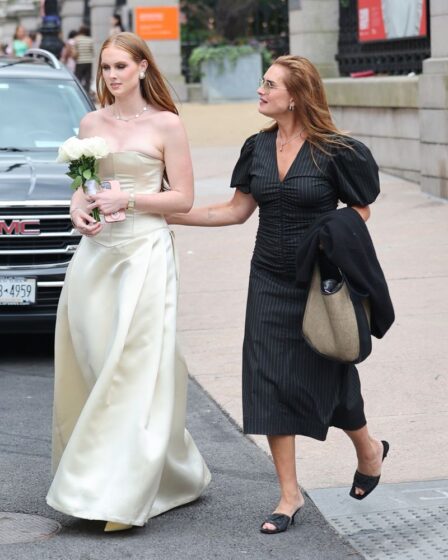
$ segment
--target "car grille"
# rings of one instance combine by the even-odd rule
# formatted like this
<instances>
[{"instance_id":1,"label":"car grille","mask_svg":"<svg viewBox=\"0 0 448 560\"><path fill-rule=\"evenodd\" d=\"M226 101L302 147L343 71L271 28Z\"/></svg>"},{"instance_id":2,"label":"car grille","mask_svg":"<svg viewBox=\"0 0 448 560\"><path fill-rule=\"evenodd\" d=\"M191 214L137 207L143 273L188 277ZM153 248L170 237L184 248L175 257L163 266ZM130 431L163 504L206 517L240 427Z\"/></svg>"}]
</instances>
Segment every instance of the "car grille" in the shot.
<instances>
[{"instance_id":1,"label":"car grille","mask_svg":"<svg viewBox=\"0 0 448 560\"><path fill-rule=\"evenodd\" d=\"M73 227L70 220L69 206L58 205L52 206L21 206L15 205L8 207L0 206L0 220L4 220L10 225L12 220L40 220L39 235L33 235L5 234L3 231L0 235L0 269L27 267L35 267L62 266L67 265L76 249L80 239L80 235Z\"/></svg>"},{"instance_id":2,"label":"car grille","mask_svg":"<svg viewBox=\"0 0 448 560\"><path fill-rule=\"evenodd\" d=\"M0 313L12 313L15 315L22 315L27 316L35 314L41 314L43 313L54 314L56 308L60 297L62 287L58 286L50 287L40 287L38 284L36 295L36 303L31 305L17 305L0 307Z\"/></svg>"}]
</instances>

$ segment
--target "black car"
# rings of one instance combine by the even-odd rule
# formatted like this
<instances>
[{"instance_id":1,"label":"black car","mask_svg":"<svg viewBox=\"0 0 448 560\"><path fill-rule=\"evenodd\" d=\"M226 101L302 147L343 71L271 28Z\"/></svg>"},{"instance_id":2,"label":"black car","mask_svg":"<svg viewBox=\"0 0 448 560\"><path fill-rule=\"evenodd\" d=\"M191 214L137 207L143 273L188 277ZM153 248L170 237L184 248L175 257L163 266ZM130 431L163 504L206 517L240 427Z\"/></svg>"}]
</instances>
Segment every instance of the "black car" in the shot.
<instances>
[{"instance_id":1,"label":"black car","mask_svg":"<svg viewBox=\"0 0 448 560\"><path fill-rule=\"evenodd\" d=\"M66 175L67 165L56 163L58 146L69 137L77 134L79 123L84 114L94 109L94 105L74 76L50 53L33 48L22 58L0 57L0 332L51 332L54 328L56 310L67 267L80 239L70 220L69 203L72 192L69 186L71 181Z\"/></svg>"}]
</instances>

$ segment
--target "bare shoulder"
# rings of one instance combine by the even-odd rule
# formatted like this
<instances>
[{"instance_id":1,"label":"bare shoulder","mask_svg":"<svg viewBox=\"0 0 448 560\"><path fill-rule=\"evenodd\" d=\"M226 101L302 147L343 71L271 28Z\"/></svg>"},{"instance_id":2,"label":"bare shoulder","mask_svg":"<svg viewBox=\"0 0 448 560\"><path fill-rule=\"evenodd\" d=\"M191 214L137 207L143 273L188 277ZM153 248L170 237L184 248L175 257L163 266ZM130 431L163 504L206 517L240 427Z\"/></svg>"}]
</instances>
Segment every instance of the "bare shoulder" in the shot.
<instances>
[{"instance_id":1,"label":"bare shoulder","mask_svg":"<svg viewBox=\"0 0 448 560\"><path fill-rule=\"evenodd\" d=\"M87 137L91 135L90 133L95 127L95 125L98 121L98 114L97 116L98 111L92 111L83 116L80 122L79 133L80 137Z\"/></svg>"},{"instance_id":2,"label":"bare shoulder","mask_svg":"<svg viewBox=\"0 0 448 560\"><path fill-rule=\"evenodd\" d=\"M174 132L185 129L184 128L181 118L176 114L169 111L159 111L153 115L153 120L157 127L166 132Z\"/></svg>"},{"instance_id":3,"label":"bare shoulder","mask_svg":"<svg viewBox=\"0 0 448 560\"><path fill-rule=\"evenodd\" d=\"M97 127L106 117L106 109L102 108L88 113L81 119L80 124L80 136L85 137L93 136L95 131Z\"/></svg>"}]
</instances>

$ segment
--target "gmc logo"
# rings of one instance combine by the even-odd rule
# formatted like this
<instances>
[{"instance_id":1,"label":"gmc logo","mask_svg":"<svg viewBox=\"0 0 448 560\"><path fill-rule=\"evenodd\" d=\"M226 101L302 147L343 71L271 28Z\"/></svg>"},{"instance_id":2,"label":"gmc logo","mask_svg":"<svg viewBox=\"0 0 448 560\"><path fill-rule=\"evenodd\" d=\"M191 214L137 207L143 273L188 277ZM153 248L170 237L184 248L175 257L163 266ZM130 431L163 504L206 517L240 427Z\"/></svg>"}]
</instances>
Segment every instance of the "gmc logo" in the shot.
<instances>
[{"instance_id":1,"label":"gmc logo","mask_svg":"<svg viewBox=\"0 0 448 560\"><path fill-rule=\"evenodd\" d=\"M40 229L34 226L40 226L40 220L8 220L0 219L0 235L40 235Z\"/></svg>"}]
</instances>

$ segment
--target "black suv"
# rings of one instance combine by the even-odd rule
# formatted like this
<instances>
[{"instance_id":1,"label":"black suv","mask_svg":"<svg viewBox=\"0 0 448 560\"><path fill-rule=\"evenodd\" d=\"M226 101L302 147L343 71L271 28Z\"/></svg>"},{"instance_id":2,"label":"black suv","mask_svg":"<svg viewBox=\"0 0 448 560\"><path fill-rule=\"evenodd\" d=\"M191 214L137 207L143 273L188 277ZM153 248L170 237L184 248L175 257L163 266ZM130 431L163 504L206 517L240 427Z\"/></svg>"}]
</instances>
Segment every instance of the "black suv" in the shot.
<instances>
[{"instance_id":1,"label":"black suv","mask_svg":"<svg viewBox=\"0 0 448 560\"><path fill-rule=\"evenodd\" d=\"M55 163L58 146L69 137L77 134L79 123L84 114L94 109L94 105L74 76L50 53L37 49L32 49L22 58L0 57L0 332L51 332L54 328L56 310L67 267L81 237L70 222L69 203L72 192L69 186L71 181L65 174L67 165Z\"/></svg>"}]
</instances>

